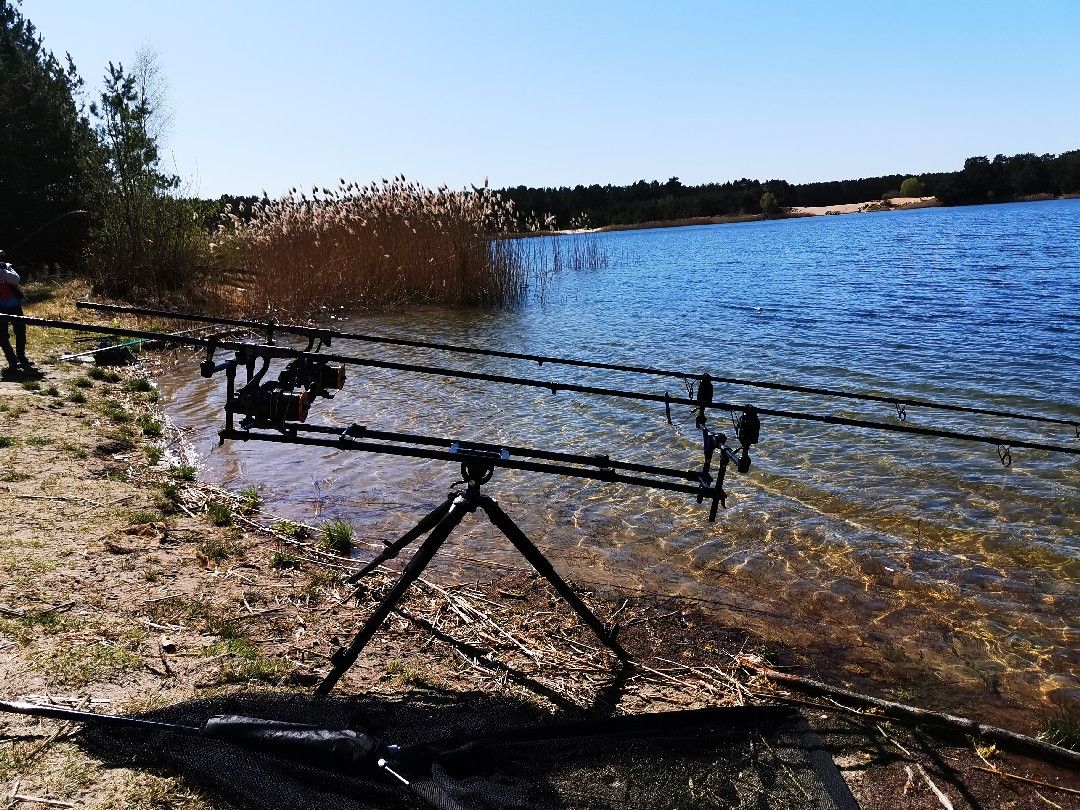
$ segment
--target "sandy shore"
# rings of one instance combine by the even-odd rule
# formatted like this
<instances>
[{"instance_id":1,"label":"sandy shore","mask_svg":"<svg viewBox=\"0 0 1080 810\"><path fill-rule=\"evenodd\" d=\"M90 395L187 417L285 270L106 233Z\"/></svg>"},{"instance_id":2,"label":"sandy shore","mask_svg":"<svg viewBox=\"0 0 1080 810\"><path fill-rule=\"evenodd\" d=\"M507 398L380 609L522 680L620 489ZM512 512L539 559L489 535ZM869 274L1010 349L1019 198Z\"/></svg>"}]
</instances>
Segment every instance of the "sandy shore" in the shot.
<instances>
[{"instance_id":1,"label":"sandy shore","mask_svg":"<svg viewBox=\"0 0 1080 810\"><path fill-rule=\"evenodd\" d=\"M796 216L812 216L861 213L914 209L915 208L934 207L940 204L934 196L927 197L900 197L885 201L880 200L856 203L823 206L793 207L788 210L788 214Z\"/></svg>"}]
</instances>

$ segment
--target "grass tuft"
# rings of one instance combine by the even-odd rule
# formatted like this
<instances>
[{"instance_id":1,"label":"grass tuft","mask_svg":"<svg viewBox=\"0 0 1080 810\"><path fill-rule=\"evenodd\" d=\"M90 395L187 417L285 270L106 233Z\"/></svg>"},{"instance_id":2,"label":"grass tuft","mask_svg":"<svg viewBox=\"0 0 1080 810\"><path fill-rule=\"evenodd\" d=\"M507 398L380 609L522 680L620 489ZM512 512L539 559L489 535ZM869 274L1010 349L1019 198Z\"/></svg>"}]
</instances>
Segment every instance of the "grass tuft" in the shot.
<instances>
[{"instance_id":1,"label":"grass tuft","mask_svg":"<svg viewBox=\"0 0 1080 810\"><path fill-rule=\"evenodd\" d=\"M257 487L253 484L240 491L240 499L239 506L241 511L247 513L256 512L261 506L262 500Z\"/></svg>"},{"instance_id":2,"label":"grass tuft","mask_svg":"<svg viewBox=\"0 0 1080 810\"><path fill-rule=\"evenodd\" d=\"M172 473L177 480L190 482L196 480L196 469L194 466L185 464L172 469Z\"/></svg>"},{"instance_id":3,"label":"grass tuft","mask_svg":"<svg viewBox=\"0 0 1080 810\"><path fill-rule=\"evenodd\" d=\"M352 541L354 530L352 524L342 519L334 519L323 524L321 528L321 542L324 547L342 554L349 554L352 548Z\"/></svg>"},{"instance_id":4,"label":"grass tuft","mask_svg":"<svg viewBox=\"0 0 1080 810\"><path fill-rule=\"evenodd\" d=\"M148 378L141 377L136 377L126 381L123 386L123 390L130 393L147 393L155 388Z\"/></svg>"},{"instance_id":5,"label":"grass tuft","mask_svg":"<svg viewBox=\"0 0 1080 810\"><path fill-rule=\"evenodd\" d=\"M233 512L227 505L219 503L212 503L208 505L207 513L213 525L221 527L230 525L233 520Z\"/></svg>"}]
</instances>

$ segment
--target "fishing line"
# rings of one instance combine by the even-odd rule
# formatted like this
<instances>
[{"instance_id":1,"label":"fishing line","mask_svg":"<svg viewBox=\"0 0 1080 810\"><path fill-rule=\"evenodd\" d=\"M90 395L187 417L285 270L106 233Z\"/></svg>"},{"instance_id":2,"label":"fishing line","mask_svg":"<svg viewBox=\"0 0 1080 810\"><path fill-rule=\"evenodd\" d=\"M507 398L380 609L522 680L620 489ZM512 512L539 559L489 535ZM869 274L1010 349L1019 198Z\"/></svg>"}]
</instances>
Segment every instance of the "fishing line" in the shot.
<instances>
[{"instance_id":1,"label":"fishing line","mask_svg":"<svg viewBox=\"0 0 1080 810\"><path fill-rule=\"evenodd\" d=\"M634 365L617 364L465 346L435 342L377 336L321 328L237 319L216 318L209 316L81 301L75 305L79 308L107 312L168 318L234 326L255 331L274 331L327 340L336 338L357 341L535 362L539 365L548 364L622 372L686 380L702 379L705 375L714 383L758 388L777 391L882 403L893 405L902 421L906 416L906 407L916 407L1070 426L1075 428L1080 438L1080 421L1005 410L938 402L916 398L880 395L793 384L728 377Z\"/></svg>"},{"instance_id":2,"label":"fishing line","mask_svg":"<svg viewBox=\"0 0 1080 810\"><path fill-rule=\"evenodd\" d=\"M705 407L728 412L756 411L759 415L857 428L987 444L999 447L1080 455L1080 448L1004 437L902 424L897 424L775 408L763 408L711 400L707 404L697 399L586 385L574 383L513 376L321 352L314 352L283 346L247 343L209 338L178 336L112 326L103 326L24 316L8 315L9 320L24 322L28 325L117 335L123 337L166 340L170 343L237 352L238 357L253 359L296 359L318 364L337 363L411 373L474 380L550 391L553 395L562 392L568 392L658 403L667 406L671 404L686 405L696 408Z\"/></svg>"}]
</instances>

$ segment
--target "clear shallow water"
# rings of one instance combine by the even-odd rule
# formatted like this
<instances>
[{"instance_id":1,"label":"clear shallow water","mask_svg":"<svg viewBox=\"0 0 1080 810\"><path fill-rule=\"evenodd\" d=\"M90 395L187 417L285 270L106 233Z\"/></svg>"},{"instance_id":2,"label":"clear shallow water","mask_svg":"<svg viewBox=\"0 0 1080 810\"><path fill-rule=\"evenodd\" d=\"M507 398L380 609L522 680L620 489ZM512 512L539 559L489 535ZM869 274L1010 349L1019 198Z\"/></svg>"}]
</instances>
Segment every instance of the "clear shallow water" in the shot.
<instances>
[{"instance_id":1,"label":"clear shallow water","mask_svg":"<svg viewBox=\"0 0 1080 810\"><path fill-rule=\"evenodd\" d=\"M577 579L690 596L721 617L735 607L746 621L784 626L791 641L833 657L926 676L945 684L979 685L1025 700L1044 697L1059 703L1080 699L1080 460L1019 449L1010 468L1000 465L993 447L765 419L750 475L729 477L729 507L714 525L691 497L499 470L488 488L561 569ZM556 275L542 300L514 312L465 312L433 308L351 319L342 327L363 332L945 401L1080 419L1080 200L1073 200L612 233L593 236L611 259L606 269ZM660 406L356 369L338 399L314 407L310 420L550 448L688 468L700 465L699 441L689 409L676 409L676 426L668 426ZM457 470L445 463L238 442L216 448L222 380L201 381L194 363L183 363L161 385L170 415L190 431L210 477L235 487L258 483L275 511L307 520L346 516L363 539L380 540L405 530L442 499ZM680 394L679 382L341 342L336 351L642 390ZM467 520L440 561L445 575L488 578L492 572L473 560L523 565L488 525ZM717 385L716 399L896 421L892 408ZM1079 444L1071 429L908 409L908 423Z\"/></svg>"}]
</instances>

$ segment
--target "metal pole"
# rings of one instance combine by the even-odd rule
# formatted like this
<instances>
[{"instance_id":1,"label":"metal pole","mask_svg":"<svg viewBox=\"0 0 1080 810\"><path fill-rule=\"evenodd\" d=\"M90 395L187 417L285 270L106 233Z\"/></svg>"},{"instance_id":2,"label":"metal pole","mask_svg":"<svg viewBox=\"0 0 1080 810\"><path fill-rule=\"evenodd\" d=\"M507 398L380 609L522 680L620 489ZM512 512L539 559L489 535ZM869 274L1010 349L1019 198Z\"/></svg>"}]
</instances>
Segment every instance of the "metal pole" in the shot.
<instances>
[{"instance_id":1,"label":"metal pole","mask_svg":"<svg viewBox=\"0 0 1080 810\"><path fill-rule=\"evenodd\" d=\"M545 578L605 645L609 647L622 661L629 661L629 656L616 640L569 586L558 574L550 562L505 512L493 498L482 494L478 499L478 504L485 512L494 525L504 534L540 575Z\"/></svg>"},{"instance_id":2,"label":"metal pole","mask_svg":"<svg viewBox=\"0 0 1080 810\"><path fill-rule=\"evenodd\" d=\"M408 588L420 575L450 534L467 512L471 511L476 507L465 496L459 495L453 501L451 507L407 564L400 577L378 606L347 648L343 648L331 657L332 669L315 691L316 695L327 695L344 674L355 662L364 647L403 597Z\"/></svg>"},{"instance_id":3,"label":"metal pole","mask_svg":"<svg viewBox=\"0 0 1080 810\"><path fill-rule=\"evenodd\" d=\"M446 500L427 515L415 526L395 541L386 543L386 548L365 566L345 580L346 583L354 584L384 562L396 558L401 551L415 540L430 531L446 516L457 497L457 493L451 493Z\"/></svg>"}]
</instances>

